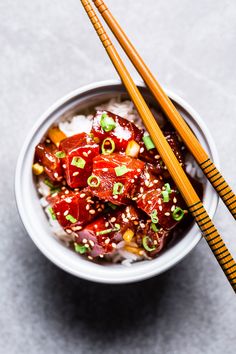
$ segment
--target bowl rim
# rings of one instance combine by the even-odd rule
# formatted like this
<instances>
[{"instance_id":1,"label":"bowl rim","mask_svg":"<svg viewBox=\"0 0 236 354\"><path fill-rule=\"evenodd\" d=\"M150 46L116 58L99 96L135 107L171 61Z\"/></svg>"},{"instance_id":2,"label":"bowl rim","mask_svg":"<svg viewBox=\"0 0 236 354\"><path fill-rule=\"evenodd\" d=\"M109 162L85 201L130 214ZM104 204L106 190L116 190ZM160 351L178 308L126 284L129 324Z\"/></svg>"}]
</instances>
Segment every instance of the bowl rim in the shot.
<instances>
[{"instance_id":1,"label":"bowl rim","mask_svg":"<svg viewBox=\"0 0 236 354\"><path fill-rule=\"evenodd\" d=\"M202 238L201 233L197 233L193 241L186 247L173 259L160 270L153 269L139 275L133 276L108 279L104 276L93 275L84 273L81 273L79 269L75 270L64 264L62 260L57 258L49 252L49 251L34 235L23 206L21 192L21 171L24 164L24 160L29 146L34 135L45 120L59 108L70 100L79 95L95 89L111 86L119 86L123 83L119 80L107 80L105 81L100 81L89 84L76 89L60 98L47 109L36 121L26 137L21 149L17 162L15 172L15 196L17 208L22 222L29 236L42 253L52 262L62 269L73 275L87 280L109 284L113 284L130 283L147 279L151 277L159 275L175 265L193 250ZM201 129L209 147L215 165L219 168L219 158L215 143L209 130L205 123L197 112L182 98L170 90L165 88L167 95L189 114ZM211 218L213 217L217 209L219 198L216 192L213 196L213 201L208 212ZM144 81L135 80L136 86L145 87Z\"/></svg>"}]
</instances>

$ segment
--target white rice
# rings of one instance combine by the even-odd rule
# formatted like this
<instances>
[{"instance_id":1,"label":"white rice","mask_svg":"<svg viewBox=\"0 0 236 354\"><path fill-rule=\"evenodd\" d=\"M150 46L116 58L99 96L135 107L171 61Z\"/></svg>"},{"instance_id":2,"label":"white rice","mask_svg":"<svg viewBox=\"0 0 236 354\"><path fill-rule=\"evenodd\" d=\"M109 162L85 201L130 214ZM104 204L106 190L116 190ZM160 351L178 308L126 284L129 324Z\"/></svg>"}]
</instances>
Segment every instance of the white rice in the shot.
<instances>
[{"instance_id":1,"label":"white rice","mask_svg":"<svg viewBox=\"0 0 236 354\"><path fill-rule=\"evenodd\" d=\"M95 110L103 111L103 110L111 112L127 119L142 127L141 120L137 111L134 106L133 102L127 100L122 102L119 97L117 98L113 98L107 102L99 105L95 107ZM39 200L49 218L50 225L53 233L57 238L69 246L69 242L73 241L73 233L68 235L60 225L57 220L53 220L49 211L49 205L46 198L50 193L50 189L43 181L43 179L39 179L38 184L38 192L43 197ZM60 121L59 126L60 129L67 137L84 132L90 133L92 126L92 119L93 115L89 114L90 115L77 115L66 121ZM130 266L134 262L146 258L145 256L139 256L123 249L124 243L123 241L118 244L116 249L111 255L107 255L106 258L114 263L120 262L126 266ZM193 158L189 153L186 158L186 170L191 176L202 180L203 176L202 172ZM164 122L164 117L152 109L152 112L157 119L160 126L163 126Z\"/></svg>"}]
</instances>

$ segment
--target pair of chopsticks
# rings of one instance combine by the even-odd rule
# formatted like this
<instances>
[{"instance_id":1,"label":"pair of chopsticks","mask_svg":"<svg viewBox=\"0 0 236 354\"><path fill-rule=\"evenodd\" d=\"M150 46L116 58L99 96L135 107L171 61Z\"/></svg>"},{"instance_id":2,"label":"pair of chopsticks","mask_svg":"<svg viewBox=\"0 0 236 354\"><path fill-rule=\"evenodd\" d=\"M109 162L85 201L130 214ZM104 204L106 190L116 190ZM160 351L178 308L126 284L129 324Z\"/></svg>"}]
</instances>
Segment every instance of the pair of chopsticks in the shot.
<instances>
[{"instance_id":1,"label":"pair of chopsticks","mask_svg":"<svg viewBox=\"0 0 236 354\"><path fill-rule=\"evenodd\" d=\"M227 248L194 189L163 134L141 94L115 48L104 29L93 8L89 0L80 0L91 21L100 39L131 98L141 118L169 172L186 202L190 211L198 225L202 233L235 292L236 292L236 263ZM205 174L235 219L236 217L236 196L215 166L199 142L173 104L158 83L131 43L128 38L102 0L93 0L95 5L128 56L165 113L179 134Z\"/></svg>"}]
</instances>

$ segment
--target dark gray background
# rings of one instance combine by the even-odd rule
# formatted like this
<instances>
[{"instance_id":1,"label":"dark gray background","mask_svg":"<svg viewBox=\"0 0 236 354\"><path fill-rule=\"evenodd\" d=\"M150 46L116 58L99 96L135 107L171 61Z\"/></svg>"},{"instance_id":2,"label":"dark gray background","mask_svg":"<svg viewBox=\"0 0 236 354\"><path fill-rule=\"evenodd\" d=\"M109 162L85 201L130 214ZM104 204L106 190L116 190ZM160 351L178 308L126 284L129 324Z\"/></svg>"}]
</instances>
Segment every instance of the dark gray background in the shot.
<instances>
[{"instance_id":1,"label":"dark gray background","mask_svg":"<svg viewBox=\"0 0 236 354\"><path fill-rule=\"evenodd\" d=\"M57 99L75 88L93 81L118 78L94 32L78 0L0 0L0 79L1 159L0 226L0 353L15 353L182 353L192 354L207 353L235 353L236 337L236 307L234 294L203 239L190 255L174 268L161 276L141 283L121 286L108 286L91 283L74 278L51 264L36 248L24 230L15 207L13 188L14 171L17 155L27 133L39 115ZM203 116L217 143L223 173L235 189L236 162L235 158L236 80L235 64L236 60L236 2L231 0L148 0L107 0L108 4L162 85L170 88L187 100ZM232 252L236 256L235 222L221 203L214 219Z\"/></svg>"}]
</instances>

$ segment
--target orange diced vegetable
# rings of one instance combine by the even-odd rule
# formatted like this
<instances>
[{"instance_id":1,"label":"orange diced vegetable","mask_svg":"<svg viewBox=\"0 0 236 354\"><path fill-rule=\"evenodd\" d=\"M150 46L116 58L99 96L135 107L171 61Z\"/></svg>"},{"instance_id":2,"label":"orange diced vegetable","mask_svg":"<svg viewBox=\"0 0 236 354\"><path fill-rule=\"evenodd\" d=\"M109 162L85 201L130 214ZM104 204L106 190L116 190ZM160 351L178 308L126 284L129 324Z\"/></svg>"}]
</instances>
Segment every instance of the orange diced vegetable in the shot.
<instances>
[{"instance_id":1,"label":"orange diced vegetable","mask_svg":"<svg viewBox=\"0 0 236 354\"><path fill-rule=\"evenodd\" d=\"M65 139L67 137L59 128L55 127L51 128L50 128L48 132L48 136L51 141L58 147L61 141Z\"/></svg>"},{"instance_id":2,"label":"orange diced vegetable","mask_svg":"<svg viewBox=\"0 0 236 354\"><path fill-rule=\"evenodd\" d=\"M127 242L131 242L132 239L134 235L134 233L131 229L127 229L123 235L123 239Z\"/></svg>"},{"instance_id":3,"label":"orange diced vegetable","mask_svg":"<svg viewBox=\"0 0 236 354\"><path fill-rule=\"evenodd\" d=\"M33 164L32 169L34 174L38 176L39 175L43 173L44 169L44 167L38 163L34 163L36 164Z\"/></svg>"},{"instance_id":4,"label":"orange diced vegetable","mask_svg":"<svg viewBox=\"0 0 236 354\"><path fill-rule=\"evenodd\" d=\"M132 141L129 141L127 146L126 149L125 154L128 156L135 158L138 156L140 148L140 145L134 140L130 140Z\"/></svg>"},{"instance_id":5,"label":"orange diced vegetable","mask_svg":"<svg viewBox=\"0 0 236 354\"><path fill-rule=\"evenodd\" d=\"M127 244L124 248L126 251L136 254L140 256L144 254L144 250L143 249L130 246L127 246Z\"/></svg>"}]
</instances>

